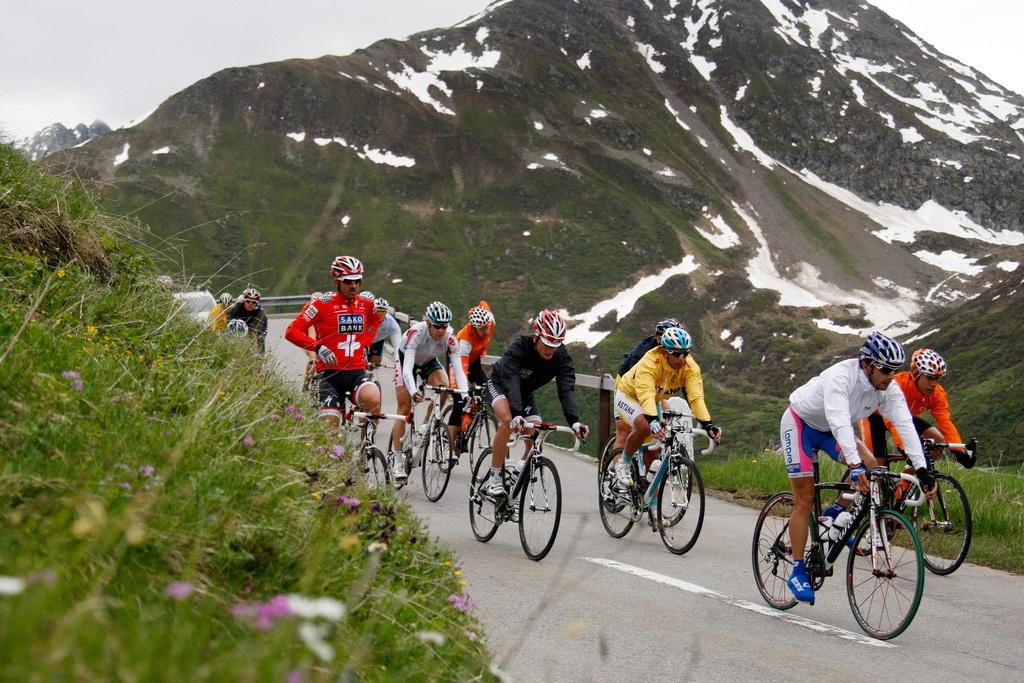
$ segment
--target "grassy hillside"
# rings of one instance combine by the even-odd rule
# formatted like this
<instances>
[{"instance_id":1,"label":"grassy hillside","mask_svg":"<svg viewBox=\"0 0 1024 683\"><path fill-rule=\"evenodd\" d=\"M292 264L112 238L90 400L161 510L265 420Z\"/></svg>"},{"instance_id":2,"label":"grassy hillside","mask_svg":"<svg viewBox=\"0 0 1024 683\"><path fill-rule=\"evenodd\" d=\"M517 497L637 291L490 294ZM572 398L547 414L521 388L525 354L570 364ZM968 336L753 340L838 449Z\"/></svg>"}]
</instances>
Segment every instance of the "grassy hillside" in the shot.
<instances>
[{"instance_id":1,"label":"grassy hillside","mask_svg":"<svg viewBox=\"0 0 1024 683\"><path fill-rule=\"evenodd\" d=\"M145 253L126 244L139 229L101 214L79 187L45 175L6 147L0 147L0 446L0 640L0 669L7 680L325 681L342 679L461 680L488 678L488 654L451 553L432 542L405 505L360 486L351 453L305 413L306 408L243 343L217 338L181 318L154 279L154 267Z\"/></svg>"}]
</instances>

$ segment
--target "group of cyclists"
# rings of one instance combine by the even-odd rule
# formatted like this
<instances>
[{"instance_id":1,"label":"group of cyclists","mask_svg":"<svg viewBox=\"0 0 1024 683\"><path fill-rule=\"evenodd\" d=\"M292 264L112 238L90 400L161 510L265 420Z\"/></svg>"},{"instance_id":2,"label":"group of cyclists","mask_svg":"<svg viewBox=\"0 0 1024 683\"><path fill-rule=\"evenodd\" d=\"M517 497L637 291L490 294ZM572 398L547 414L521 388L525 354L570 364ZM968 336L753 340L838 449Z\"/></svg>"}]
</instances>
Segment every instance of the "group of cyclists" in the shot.
<instances>
[{"instance_id":1,"label":"group of cyclists","mask_svg":"<svg viewBox=\"0 0 1024 683\"><path fill-rule=\"evenodd\" d=\"M265 353L265 341L268 330L267 317L260 304L261 298L260 292L253 288L246 288L237 299L227 292L221 294L217 303L209 313L209 325L214 332L236 336L248 336L253 339L260 354Z\"/></svg>"},{"instance_id":2,"label":"group of cyclists","mask_svg":"<svg viewBox=\"0 0 1024 683\"><path fill-rule=\"evenodd\" d=\"M337 256L330 267L336 291L315 294L285 330L285 338L310 353L319 385L319 414L331 427L339 427L346 397L363 412L380 413L381 391L367 370L381 359L383 342L389 338L395 350L394 381L398 414L407 414L423 396L418 381L434 386L453 386L458 390L448 424L452 441L466 425L468 401L488 401L497 420L487 494L497 498L505 494L500 474L508 454L508 441L513 433L528 435L541 423L535 391L554 380L565 420L577 438L585 438L590 430L580 417L574 394L576 370L564 342L567 330L565 319L555 310L544 309L532 320L532 333L516 337L487 374L481 364L495 333L495 317L485 300L468 310L468 323L455 333L451 308L438 301L428 304L423 318L402 333L385 300L361 290L365 267L355 256ZM922 437L957 442L961 439L950 417L947 396L940 383L947 372L946 362L930 348L915 351L908 371L900 371L907 359L903 346L894 339L876 330L867 337L857 357L836 363L792 392L780 422L780 443L794 498L790 527L793 566L787 585L798 601L813 602L814 595L803 560L814 490L814 464L818 450L846 466L855 487L867 492L866 470L886 463L886 430L891 431L926 493L935 486L922 447ZM692 354L693 339L677 320L669 318L658 322L654 334L640 342L619 367L614 403L616 419L615 445L623 451L614 468L615 477L623 486L632 486L631 460L643 451L646 471L658 469L656 442L665 435L661 405L671 396L681 392L708 438L720 443L722 434L705 403L701 370ZM228 313L229 322L250 312L249 304L259 293L248 289ZM404 422L395 421L390 440L397 451L407 428ZM408 477L401 458L396 458L392 478L399 483ZM954 453L964 467L973 466L972 454L962 450ZM822 512L833 519L843 511L841 502ZM470 398L469 382L482 386L481 398ZM936 428L919 416L927 410L939 424ZM861 438L857 436L853 425L860 424Z\"/></svg>"}]
</instances>

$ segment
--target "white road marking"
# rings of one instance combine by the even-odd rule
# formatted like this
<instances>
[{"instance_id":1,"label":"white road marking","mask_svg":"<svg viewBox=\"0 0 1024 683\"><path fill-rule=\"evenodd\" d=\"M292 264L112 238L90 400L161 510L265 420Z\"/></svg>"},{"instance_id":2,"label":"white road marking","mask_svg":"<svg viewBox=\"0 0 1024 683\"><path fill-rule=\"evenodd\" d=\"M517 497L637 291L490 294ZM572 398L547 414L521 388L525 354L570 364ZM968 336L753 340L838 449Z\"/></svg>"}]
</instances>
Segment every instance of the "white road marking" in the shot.
<instances>
[{"instance_id":1,"label":"white road marking","mask_svg":"<svg viewBox=\"0 0 1024 683\"><path fill-rule=\"evenodd\" d=\"M896 648L894 644L809 619L763 605L732 597L695 584L634 566L603 558L583 557L581 559L667 585L687 592L712 598L724 603L799 626L822 634L834 636L861 644L884 648Z\"/></svg>"}]
</instances>

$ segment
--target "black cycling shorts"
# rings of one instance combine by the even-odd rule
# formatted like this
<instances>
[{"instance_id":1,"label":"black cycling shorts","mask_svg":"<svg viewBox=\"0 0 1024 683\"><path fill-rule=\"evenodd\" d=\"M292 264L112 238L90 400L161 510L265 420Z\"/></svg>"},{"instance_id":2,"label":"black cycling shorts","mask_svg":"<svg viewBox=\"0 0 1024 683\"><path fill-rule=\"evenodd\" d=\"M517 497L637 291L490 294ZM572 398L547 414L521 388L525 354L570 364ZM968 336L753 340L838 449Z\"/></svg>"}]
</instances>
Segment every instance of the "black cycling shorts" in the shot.
<instances>
[{"instance_id":1,"label":"black cycling shorts","mask_svg":"<svg viewBox=\"0 0 1024 683\"><path fill-rule=\"evenodd\" d=\"M493 405L496 400L500 398L507 398L505 390L492 379L491 377L484 386L483 400ZM523 397L523 409L522 414L529 420L536 421L540 421L540 415L534 404L534 400L532 394Z\"/></svg>"},{"instance_id":2,"label":"black cycling shorts","mask_svg":"<svg viewBox=\"0 0 1024 683\"><path fill-rule=\"evenodd\" d=\"M367 350L366 355L368 359L373 357L382 356L385 340L384 339L373 343L369 346Z\"/></svg>"},{"instance_id":3,"label":"black cycling shorts","mask_svg":"<svg viewBox=\"0 0 1024 683\"><path fill-rule=\"evenodd\" d=\"M433 358L421 365L414 365L413 372L414 377L424 382L426 382L431 374L437 370L444 371L443 366L437 358ZM401 375L396 373L396 386L404 386ZM399 352L399 362L404 369L404 352Z\"/></svg>"},{"instance_id":4,"label":"black cycling shorts","mask_svg":"<svg viewBox=\"0 0 1024 683\"><path fill-rule=\"evenodd\" d=\"M344 408L344 401L347 399L354 404L355 391L364 383L373 381L370 375L364 370L359 370L329 370L318 373L315 378L319 383L319 404L322 411L334 411L341 412Z\"/></svg>"}]
</instances>

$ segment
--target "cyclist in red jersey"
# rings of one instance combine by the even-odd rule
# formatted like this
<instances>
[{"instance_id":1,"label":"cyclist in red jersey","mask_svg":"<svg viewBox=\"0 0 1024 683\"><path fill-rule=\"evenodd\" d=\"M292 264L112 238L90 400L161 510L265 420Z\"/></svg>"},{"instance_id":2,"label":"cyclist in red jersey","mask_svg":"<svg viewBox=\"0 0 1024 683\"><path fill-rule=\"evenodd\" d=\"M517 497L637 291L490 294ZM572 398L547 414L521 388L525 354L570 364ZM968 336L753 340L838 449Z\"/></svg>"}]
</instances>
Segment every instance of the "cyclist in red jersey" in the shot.
<instances>
[{"instance_id":1,"label":"cyclist in red jersey","mask_svg":"<svg viewBox=\"0 0 1024 683\"><path fill-rule=\"evenodd\" d=\"M379 389L366 370L366 349L371 344L384 315L376 310L374 302L358 296L364 271L363 264L356 258L349 256L337 256L332 263L331 272L336 285L336 292L322 295L319 299L309 302L289 325L284 337L297 346L314 352L317 356L316 367L319 384L319 415L332 427L340 427L340 420L346 396L363 411L379 413L381 397ZM315 339L306 332L311 326L315 331Z\"/></svg>"}]
</instances>

